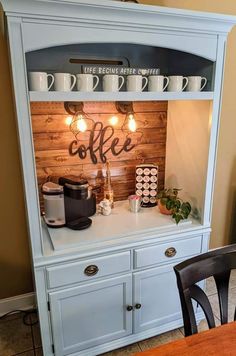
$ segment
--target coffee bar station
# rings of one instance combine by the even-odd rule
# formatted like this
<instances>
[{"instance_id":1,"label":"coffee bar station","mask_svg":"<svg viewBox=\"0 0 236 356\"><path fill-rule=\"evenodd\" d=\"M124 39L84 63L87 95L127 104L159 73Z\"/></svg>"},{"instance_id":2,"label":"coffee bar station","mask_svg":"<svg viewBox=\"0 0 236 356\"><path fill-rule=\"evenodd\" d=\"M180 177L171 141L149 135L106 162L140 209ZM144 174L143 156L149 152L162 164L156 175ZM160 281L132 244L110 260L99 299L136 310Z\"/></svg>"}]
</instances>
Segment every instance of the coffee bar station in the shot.
<instances>
[{"instance_id":1,"label":"coffee bar station","mask_svg":"<svg viewBox=\"0 0 236 356\"><path fill-rule=\"evenodd\" d=\"M210 236L217 140L218 136L226 43L227 35L236 22L234 17L219 14L203 13L111 0L53 0L1 0L6 19L6 33L8 37L25 192L27 216L44 356L82 355L97 355L183 326L182 315L173 267L178 262L208 250ZM195 311L199 321L203 318L200 308L195 304Z\"/></svg>"}]
</instances>

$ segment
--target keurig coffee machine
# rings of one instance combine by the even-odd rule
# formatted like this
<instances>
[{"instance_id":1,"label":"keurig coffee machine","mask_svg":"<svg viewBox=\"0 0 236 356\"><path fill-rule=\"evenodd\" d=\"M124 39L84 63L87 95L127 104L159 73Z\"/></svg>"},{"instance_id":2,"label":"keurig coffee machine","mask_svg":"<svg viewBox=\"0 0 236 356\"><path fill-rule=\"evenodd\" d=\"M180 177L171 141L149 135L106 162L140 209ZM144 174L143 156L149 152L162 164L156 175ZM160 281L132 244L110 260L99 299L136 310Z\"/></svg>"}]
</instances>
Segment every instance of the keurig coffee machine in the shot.
<instances>
[{"instance_id":1,"label":"keurig coffee machine","mask_svg":"<svg viewBox=\"0 0 236 356\"><path fill-rule=\"evenodd\" d=\"M88 218L96 213L96 197L89 185L87 180L83 180L77 181L62 177L59 180L59 184L64 187L64 194L65 214L66 226L70 228L75 230L79 230L87 228L92 224L92 220Z\"/></svg>"}]
</instances>

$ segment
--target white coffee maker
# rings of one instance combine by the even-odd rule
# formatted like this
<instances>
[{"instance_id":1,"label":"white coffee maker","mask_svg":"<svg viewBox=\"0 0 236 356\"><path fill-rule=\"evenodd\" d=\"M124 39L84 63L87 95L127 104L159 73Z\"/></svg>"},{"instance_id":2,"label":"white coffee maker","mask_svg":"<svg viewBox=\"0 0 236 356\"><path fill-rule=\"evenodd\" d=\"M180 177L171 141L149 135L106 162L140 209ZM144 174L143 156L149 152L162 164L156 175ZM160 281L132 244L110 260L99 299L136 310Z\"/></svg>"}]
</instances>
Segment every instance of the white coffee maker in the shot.
<instances>
[{"instance_id":1,"label":"white coffee maker","mask_svg":"<svg viewBox=\"0 0 236 356\"><path fill-rule=\"evenodd\" d=\"M44 219L46 223L49 227L52 227L57 228L65 226L65 215L64 200L64 196L63 187L59 185L52 182L48 182L42 185L42 192L44 200Z\"/></svg>"}]
</instances>

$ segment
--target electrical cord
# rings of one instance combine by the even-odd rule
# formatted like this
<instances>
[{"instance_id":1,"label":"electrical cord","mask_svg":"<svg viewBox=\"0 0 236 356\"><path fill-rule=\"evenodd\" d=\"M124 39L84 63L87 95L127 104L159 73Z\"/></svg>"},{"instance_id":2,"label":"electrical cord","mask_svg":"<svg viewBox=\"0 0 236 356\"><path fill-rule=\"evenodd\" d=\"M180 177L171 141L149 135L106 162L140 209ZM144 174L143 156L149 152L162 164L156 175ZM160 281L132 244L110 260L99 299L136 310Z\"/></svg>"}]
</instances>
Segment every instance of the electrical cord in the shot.
<instances>
[{"instance_id":1,"label":"electrical cord","mask_svg":"<svg viewBox=\"0 0 236 356\"><path fill-rule=\"evenodd\" d=\"M27 326L32 326L37 324L38 322L38 320L37 309L25 310L19 310L15 309L17 310L13 310L1 316L0 315L0 320L1 320L12 314L16 313L20 313L24 315L22 317L23 323ZM31 316L34 315L35 320L33 321L32 322Z\"/></svg>"}]
</instances>

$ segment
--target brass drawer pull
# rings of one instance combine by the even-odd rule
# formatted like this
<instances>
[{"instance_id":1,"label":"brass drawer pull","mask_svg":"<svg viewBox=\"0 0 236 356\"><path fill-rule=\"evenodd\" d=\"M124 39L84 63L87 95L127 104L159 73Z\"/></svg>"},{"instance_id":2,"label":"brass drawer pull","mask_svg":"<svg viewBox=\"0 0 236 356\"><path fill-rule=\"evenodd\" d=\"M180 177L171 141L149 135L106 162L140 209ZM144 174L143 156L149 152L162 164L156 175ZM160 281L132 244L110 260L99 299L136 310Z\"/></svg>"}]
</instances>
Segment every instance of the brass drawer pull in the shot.
<instances>
[{"instance_id":1,"label":"brass drawer pull","mask_svg":"<svg viewBox=\"0 0 236 356\"><path fill-rule=\"evenodd\" d=\"M97 274L99 270L99 268L95 265L89 265L89 266L85 268L84 273L88 276L93 276Z\"/></svg>"},{"instance_id":2,"label":"brass drawer pull","mask_svg":"<svg viewBox=\"0 0 236 356\"><path fill-rule=\"evenodd\" d=\"M166 257L174 257L175 256L177 252L175 248L173 247L169 247L171 248L166 249L165 254Z\"/></svg>"}]
</instances>

